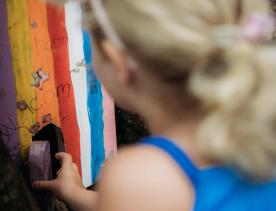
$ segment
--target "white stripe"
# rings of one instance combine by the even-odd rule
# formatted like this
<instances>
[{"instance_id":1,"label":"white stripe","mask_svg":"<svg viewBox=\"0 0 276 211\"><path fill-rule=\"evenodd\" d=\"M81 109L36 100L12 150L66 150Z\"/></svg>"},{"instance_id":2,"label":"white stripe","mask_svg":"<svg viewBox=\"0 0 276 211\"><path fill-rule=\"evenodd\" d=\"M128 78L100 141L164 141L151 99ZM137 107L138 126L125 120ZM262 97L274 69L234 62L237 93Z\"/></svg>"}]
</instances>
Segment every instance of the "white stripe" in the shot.
<instances>
[{"instance_id":1,"label":"white stripe","mask_svg":"<svg viewBox=\"0 0 276 211\"><path fill-rule=\"evenodd\" d=\"M91 131L88 113L87 106L87 99L88 95L87 90L87 76L84 58L83 45L83 36L81 26L81 8L79 2L69 2L65 5L66 21L66 26L68 35L69 45L69 51L70 65L71 75L75 96L76 107L77 113L77 118L80 130L81 161L82 169L82 173L83 183L85 187L92 185L91 162Z\"/></svg>"}]
</instances>

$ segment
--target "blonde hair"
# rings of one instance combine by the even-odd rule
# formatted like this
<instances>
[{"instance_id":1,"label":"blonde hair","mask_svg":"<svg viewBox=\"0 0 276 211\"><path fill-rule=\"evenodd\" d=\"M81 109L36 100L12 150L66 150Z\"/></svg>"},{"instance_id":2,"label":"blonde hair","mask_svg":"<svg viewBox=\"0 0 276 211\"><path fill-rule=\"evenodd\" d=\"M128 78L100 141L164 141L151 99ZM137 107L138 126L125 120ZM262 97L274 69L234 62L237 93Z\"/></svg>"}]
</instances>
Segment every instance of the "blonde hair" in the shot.
<instances>
[{"instance_id":1,"label":"blonde hair","mask_svg":"<svg viewBox=\"0 0 276 211\"><path fill-rule=\"evenodd\" d=\"M261 0L126 0L104 0L104 5L109 18L114 28L130 51L137 59L154 72L156 76L161 75L164 82L172 77L189 76L184 91L197 98L208 113L202 122L198 131L198 147L204 156L219 163L233 166L255 179L267 179L273 176L276 165L276 61L276 49L268 42L262 43L258 42L254 43L242 38L235 33L237 29L241 29L247 18L254 14L266 14L270 11L268 1Z\"/></svg>"}]
</instances>

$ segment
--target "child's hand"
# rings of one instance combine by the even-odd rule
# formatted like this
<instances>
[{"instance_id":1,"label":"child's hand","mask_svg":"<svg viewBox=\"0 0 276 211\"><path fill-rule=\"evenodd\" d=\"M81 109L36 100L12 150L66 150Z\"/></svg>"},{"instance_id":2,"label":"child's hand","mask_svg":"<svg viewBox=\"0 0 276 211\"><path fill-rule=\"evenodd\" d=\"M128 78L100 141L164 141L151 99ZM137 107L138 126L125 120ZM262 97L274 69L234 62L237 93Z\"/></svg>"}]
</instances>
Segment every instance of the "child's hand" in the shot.
<instances>
[{"instance_id":1,"label":"child's hand","mask_svg":"<svg viewBox=\"0 0 276 211\"><path fill-rule=\"evenodd\" d=\"M43 189L51 191L55 196L63 201L67 202L71 201L78 192L80 192L85 189L82 183L80 175L79 175L77 166L72 161L72 156L66 153L62 152L55 155L57 159L61 161L61 167L59 171L57 173L57 178L53 180L49 181L38 181L33 183L33 187L36 189Z\"/></svg>"}]
</instances>

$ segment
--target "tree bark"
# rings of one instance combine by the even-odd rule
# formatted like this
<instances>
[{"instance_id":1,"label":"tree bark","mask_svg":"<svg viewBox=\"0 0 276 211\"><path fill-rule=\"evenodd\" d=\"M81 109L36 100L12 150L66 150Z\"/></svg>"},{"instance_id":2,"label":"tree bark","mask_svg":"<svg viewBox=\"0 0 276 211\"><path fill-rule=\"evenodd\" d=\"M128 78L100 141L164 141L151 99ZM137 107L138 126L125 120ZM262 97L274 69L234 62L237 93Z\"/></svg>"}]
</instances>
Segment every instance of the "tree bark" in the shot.
<instances>
[{"instance_id":1,"label":"tree bark","mask_svg":"<svg viewBox=\"0 0 276 211\"><path fill-rule=\"evenodd\" d=\"M30 192L22 176L18 171L16 166L10 158L8 153L5 148L4 144L1 137L1 132L0 135L0 190L0 210L7 211L40 211Z\"/></svg>"}]
</instances>

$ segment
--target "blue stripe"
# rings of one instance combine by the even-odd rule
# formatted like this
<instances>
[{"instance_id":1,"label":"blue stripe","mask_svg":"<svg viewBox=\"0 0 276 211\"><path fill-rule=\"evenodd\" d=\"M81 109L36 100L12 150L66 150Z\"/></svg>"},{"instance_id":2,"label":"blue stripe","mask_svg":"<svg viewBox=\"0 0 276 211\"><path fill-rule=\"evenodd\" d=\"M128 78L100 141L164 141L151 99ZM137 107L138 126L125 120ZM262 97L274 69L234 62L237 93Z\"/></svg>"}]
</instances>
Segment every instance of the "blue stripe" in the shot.
<instances>
[{"instance_id":1,"label":"blue stripe","mask_svg":"<svg viewBox=\"0 0 276 211\"><path fill-rule=\"evenodd\" d=\"M83 32L84 44L83 49L84 47L85 62L86 60L87 69L88 99L87 103L88 109L89 119L91 126L91 159L92 175L92 179L93 183L97 180L97 176L104 161L104 137L103 130L104 132L103 115L103 99L100 81L98 80L94 71L91 66L92 62L92 53L91 48L92 44L89 32Z\"/></svg>"}]
</instances>

